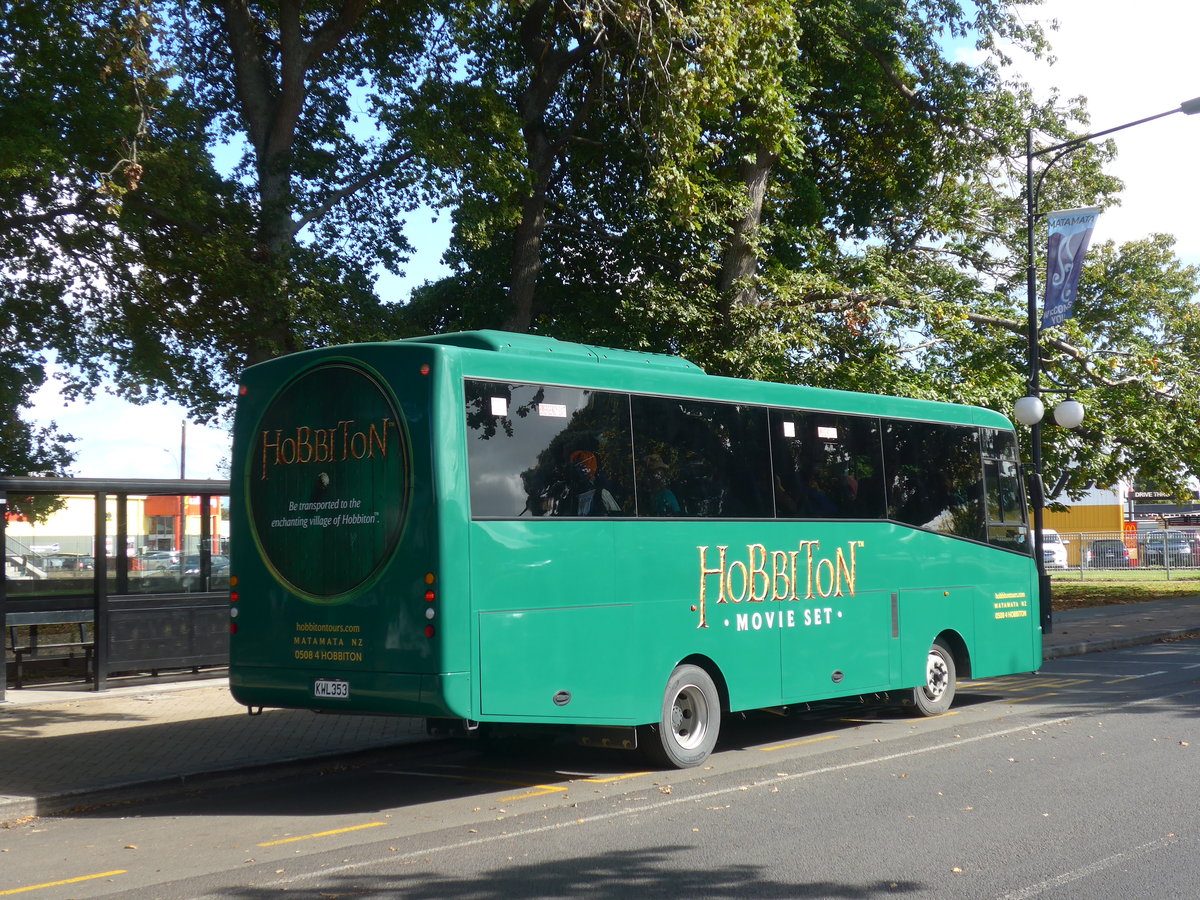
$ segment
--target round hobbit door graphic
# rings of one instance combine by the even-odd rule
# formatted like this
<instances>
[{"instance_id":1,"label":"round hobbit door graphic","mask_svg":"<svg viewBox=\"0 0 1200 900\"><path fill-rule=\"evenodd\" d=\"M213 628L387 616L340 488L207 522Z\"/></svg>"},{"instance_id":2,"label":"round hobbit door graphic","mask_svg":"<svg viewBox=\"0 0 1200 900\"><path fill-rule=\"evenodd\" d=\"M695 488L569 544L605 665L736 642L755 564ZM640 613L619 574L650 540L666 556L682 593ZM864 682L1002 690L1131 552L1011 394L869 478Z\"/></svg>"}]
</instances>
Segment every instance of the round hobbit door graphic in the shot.
<instances>
[{"instance_id":1,"label":"round hobbit door graphic","mask_svg":"<svg viewBox=\"0 0 1200 900\"><path fill-rule=\"evenodd\" d=\"M307 599L333 601L369 584L392 556L404 525L409 497L409 456L405 428L392 395L371 372L351 363L328 363L302 373L279 391L261 418L246 465L245 477L251 524L265 560L282 582Z\"/></svg>"}]
</instances>

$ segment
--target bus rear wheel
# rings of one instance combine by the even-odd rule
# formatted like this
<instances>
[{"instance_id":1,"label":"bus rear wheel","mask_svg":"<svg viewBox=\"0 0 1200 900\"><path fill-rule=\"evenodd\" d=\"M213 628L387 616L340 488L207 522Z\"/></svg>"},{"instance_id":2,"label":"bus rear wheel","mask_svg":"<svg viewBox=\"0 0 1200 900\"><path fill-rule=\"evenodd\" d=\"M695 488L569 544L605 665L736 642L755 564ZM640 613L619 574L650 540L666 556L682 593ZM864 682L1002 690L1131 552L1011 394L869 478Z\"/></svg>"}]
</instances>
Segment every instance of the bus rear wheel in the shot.
<instances>
[{"instance_id":1,"label":"bus rear wheel","mask_svg":"<svg viewBox=\"0 0 1200 900\"><path fill-rule=\"evenodd\" d=\"M664 691L660 721L656 725L644 726L639 730L639 743L648 759L665 767L686 768L701 764L709 757L717 741L720 725L721 710L719 693L711 677L702 668L692 665L680 665L673 671Z\"/></svg>"},{"instance_id":2,"label":"bus rear wheel","mask_svg":"<svg viewBox=\"0 0 1200 900\"><path fill-rule=\"evenodd\" d=\"M948 646L939 639L929 649L926 664L926 677L925 684L912 689L912 703L923 716L935 716L943 714L949 710L953 702L956 690L956 669L953 655Z\"/></svg>"}]
</instances>

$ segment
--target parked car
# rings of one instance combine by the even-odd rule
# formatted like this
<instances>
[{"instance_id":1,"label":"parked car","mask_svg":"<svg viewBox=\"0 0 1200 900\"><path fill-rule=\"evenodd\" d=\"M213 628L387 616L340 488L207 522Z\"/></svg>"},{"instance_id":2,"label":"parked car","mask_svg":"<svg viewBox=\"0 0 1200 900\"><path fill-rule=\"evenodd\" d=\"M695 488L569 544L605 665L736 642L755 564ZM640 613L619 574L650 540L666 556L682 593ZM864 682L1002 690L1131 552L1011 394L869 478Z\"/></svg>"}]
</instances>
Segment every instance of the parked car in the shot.
<instances>
[{"instance_id":1,"label":"parked car","mask_svg":"<svg viewBox=\"0 0 1200 900\"><path fill-rule=\"evenodd\" d=\"M71 572L88 570L93 567L91 558L82 554L68 553L57 553L38 558L30 559L32 563L47 572L52 571Z\"/></svg>"},{"instance_id":2,"label":"parked car","mask_svg":"<svg viewBox=\"0 0 1200 900\"><path fill-rule=\"evenodd\" d=\"M1068 563L1067 556L1066 543L1054 529L1042 529L1041 534L1042 548L1044 563L1047 568L1067 568Z\"/></svg>"},{"instance_id":3,"label":"parked car","mask_svg":"<svg viewBox=\"0 0 1200 900\"><path fill-rule=\"evenodd\" d=\"M1121 539L1098 539L1092 541L1086 555L1086 563L1088 567L1109 569L1114 568L1122 568L1130 566L1130 551Z\"/></svg>"},{"instance_id":4,"label":"parked car","mask_svg":"<svg viewBox=\"0 0 1200 900\"><path fill-rule=\"evenodd\" d=\"M179 554L175 551L146 551L131 559L131 569L137 571L151 572L164 570L177 567L179 560Z\"/></svg>"},{"instance_id":5,"label":"parked car","mask_svg":"<svg viewBox=\"0 0 1200 900\"><path fill-rule=\"evenodd\" d=\"M210 556L210 574L214 576L224 574L229 569L229 562L227 557L216 555ZM198 575L200 571L200 555L187 555L184 560L184 575Z\"/></svg>"},{"instance_id":6,"label":"parked car","mask_svg":"<svg viewBox=\"0 0 1200 900\"><path fill-rule=\"evenodd\" d=\"M1154 566L1161 566L1165 564L1175 567L1189 566L1195 564L1196 555L1190 534L1178 531L1150 531L1141 538L1141 558L1143 565Z\"/></svg>"}]
</instances>

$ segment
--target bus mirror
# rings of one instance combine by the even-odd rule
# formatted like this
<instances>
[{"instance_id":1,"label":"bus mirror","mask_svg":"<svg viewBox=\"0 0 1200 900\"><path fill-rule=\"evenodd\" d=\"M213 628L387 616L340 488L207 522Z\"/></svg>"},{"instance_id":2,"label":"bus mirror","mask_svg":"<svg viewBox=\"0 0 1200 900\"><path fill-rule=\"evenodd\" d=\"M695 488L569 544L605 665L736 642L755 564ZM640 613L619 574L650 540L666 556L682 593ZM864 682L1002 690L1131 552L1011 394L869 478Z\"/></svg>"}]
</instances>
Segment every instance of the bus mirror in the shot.
<instances>
[{"instance_id":1,"label":"bus mirror","mask_svg":"<svg viewBox=\"0 0 1200 900\"><path fill-rule=\"evenodd\" d=\"M1044 500L1045 494L1043 481L1040 475L1026 468L1026 481L1027 493L1032 503L1037 506L1044 507Z\"/></svg>"}]
</instances>

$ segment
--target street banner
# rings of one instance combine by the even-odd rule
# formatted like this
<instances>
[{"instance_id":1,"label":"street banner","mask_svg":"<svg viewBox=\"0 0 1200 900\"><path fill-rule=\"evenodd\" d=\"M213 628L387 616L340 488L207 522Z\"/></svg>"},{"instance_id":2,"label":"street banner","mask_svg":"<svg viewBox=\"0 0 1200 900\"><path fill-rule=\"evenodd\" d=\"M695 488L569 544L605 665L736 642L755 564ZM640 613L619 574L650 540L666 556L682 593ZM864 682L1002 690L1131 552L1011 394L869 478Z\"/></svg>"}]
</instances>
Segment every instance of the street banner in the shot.
<instances>
[{"instance_id":1,"label":"street banner","mask_svg":"<svg viewBox=\"0 0 1200 900\"><path fill-rule=\"evenodd\" d=\"M1100 207L1084 208L1052 212L1046 215L1049 229L1046 290L1043 311L1042 328L1061 325L1064 320L1073 316L1073 308L1083 263L1095 224L1101 211Z\"/></svg>"}]
</instances>

